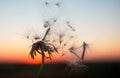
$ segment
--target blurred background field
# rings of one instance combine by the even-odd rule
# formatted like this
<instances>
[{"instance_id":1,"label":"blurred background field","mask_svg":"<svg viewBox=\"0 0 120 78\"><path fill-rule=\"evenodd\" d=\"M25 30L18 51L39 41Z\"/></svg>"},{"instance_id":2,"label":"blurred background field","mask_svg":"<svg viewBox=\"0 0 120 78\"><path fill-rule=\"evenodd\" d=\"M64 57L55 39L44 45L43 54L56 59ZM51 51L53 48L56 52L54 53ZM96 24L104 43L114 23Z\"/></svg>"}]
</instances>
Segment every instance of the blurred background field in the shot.
<instances>
[{"instance_id":1,"label":"blurred background field","mask_svg":"<svg viewBox=\"0 0 120 78\"><path fill-rule=\"evenodd\" d=\"M119 72L120 74L120 62L90 62L88 63L84 63L88 66L87 70L83 68L79 71L78 72L66 70L66 65L64 63L48 64L45 65L44 71L42 75L43 78L58 78L56 77L61 78L118 78L120 77ZM0 78L35 78L37 75L38 71L40 67L40 65L36 64L0 64Z\"/></svg>"}]
</instances>

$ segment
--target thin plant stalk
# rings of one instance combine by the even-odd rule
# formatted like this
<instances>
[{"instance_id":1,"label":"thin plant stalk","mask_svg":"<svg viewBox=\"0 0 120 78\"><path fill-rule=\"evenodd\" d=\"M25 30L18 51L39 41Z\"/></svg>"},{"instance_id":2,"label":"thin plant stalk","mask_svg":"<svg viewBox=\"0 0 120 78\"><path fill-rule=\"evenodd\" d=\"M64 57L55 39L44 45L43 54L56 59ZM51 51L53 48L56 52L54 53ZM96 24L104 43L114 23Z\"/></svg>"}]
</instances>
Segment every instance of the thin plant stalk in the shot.
<instances>
[{"instance_id":1,"label":"thin plant stalk","mask_svg":"<svg viewBox=\"0 0 120 78\"><path fill-rule=\"evenodd\" d=\"M41 48L41 54L42 52L41 56L42 54L42 61L39 72L38 71L38 75L37 78L40 78L42 74L42 72L44 68L44 61L45 55L43 50ZM43 41L44 41L50 30L50 28L48 28L42 40Z\"/></svg>"},{"instance_id":2,"label":"thin plant stalk","mask_svg":"<svg viewBox=\"0 0 120 78\"><path fill-rule=\"evenodd\" d=\"M45 57L44 52L43 50L41 56L42 54L42 61L39 72L38 71L38 75L37 78L41 78L42 76L41 77L42 73L42 72L44 68L44 59Z\"/></svg>"}]
</instances>

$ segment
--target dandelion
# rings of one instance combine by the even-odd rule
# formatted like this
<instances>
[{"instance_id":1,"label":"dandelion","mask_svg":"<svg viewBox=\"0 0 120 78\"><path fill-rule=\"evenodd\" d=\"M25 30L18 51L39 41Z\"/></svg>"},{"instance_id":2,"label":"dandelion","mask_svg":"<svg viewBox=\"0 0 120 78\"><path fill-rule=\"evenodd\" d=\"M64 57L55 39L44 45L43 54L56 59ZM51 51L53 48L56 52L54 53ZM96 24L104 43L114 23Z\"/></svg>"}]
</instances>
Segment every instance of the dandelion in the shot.
<instances>
[{"instance_id":1,"label":"dandelion","mask_svg":"<svg viewBox=\"0 0 120 78\"><path fill-rule=\"evenodd\" d=\"M36 52L38 52L40 54L44 54L44 57L46 57L44 53L44 52L48 52L49 56L51 56L51 53L54 52L58 52L57 49L53 44L44 42L42 41L38 41L35 43L33 43L30 53L30 54L33 60L35 55L36 57Z\"/></svg>"},{"instance_id":2,"label":"dandelion","mask_svg":"<svg viewBox=\"0 0 120 78\"><path fill-rule=\"evenodd\" d=\"M45 33L43 37L37 35L33 35L35 36L31 38L33 39L32 41L33 43L30 51L30 55L32 59L35 59L35 57L37 54L37 53L41 55L42 59L41 67L40 68L37 78L41 77L41 74L43 70L44 66L45 58L48 59L50 59L51 61L52 53L56 52L57 54L60 49L61 53L63 51L62 57L63 56L67 53L64 53L67 51L73 54L74 55L76 55L74 56L78 58L78 59L74 61L73 60L69 60L72 61L68 66L73 70L77 71L81 69L83 66L83 68L87 66L83 65L85 64L81 64L80 60L84 60L85 53L86 51L86 47L89 45L85 42L83 42L82 49L83 49L81 58L79 54L78 48L77 48L73 45L69 44L71 45L68 44L72 42L71 40L73 40L74 36L75 35L71 35L71 32L69 32L62 30L64 32L57 33L57 32L58 31L61 29L58 27L54 27L54 28L51 26L56 26L56 22L60 21L56 18L54 18L44 21L43 27L47 29L46 30ZM71 31L75 31L75 30L72 25L71 26L69 21L65 22L70 29ZM62 5L58 2L54 4L55 6L59 7ZM30 39L31 35L27 35L26 38L29 39ZM49 5L49 2L46 1L44 4L47 5ZM54 29L56 30L55 32L50 32ZM53 33L52 37L53 36L51 40L51 33L52 35ZM56 29L57 28L59 29L57 30ZM56 36L56 32L57 34ZM48 38L49 36L50 38ZM67 50L66 49L67 46ZM47 56L46 54L47 52Z\"/></svg>"},{"instance_id":3,"label":"dandelion","mask_svg":"<svg viewBox=\"0 0 120 78\"><path fill-rule=\"evenodd\" d=\"M39 72L38 77L39 78L41 73L44 66L44 60L46 56L45 57L45 52L48 52L49 56L50 57L46 57L51 59L51 56L53 52L58 52L56 47L52 44L45 41L45 39L48 34L50 30L50 29L49 27L46 31L46 32L44 36L41 41L36 41L38 42L33 43L30 53L32 59L34 59L35 55L36 57L36 52L42 55L42 62L41 67Z\"/></svg>"}]
</instances>

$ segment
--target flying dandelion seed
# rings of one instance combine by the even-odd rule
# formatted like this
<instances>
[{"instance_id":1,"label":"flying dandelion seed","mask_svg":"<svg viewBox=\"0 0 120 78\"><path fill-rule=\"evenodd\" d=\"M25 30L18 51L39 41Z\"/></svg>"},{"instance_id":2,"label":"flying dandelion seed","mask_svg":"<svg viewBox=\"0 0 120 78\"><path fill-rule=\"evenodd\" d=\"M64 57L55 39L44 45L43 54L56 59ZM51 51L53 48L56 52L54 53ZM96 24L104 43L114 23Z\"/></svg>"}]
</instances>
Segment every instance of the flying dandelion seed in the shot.
<instances>
[{"instance_id":1,"label":"flying dandelion seed","mask_svg":"<svg viewBox=\"0 0 120 78\"><path fill-rule=\"evenodd\" d=\"M64 33L60 33L58 34L59 40L59 44L61 45L63 41L63 37L66 35Z\"/></svg>"},{"instance_id":2,"label":"flying dandelion seed","mask_svg":"<svg viewBox=\"0 0 120 78\"><path fill-rule=\"evenodd\" d=\"M53 23L56 23L57 22L57 18L52 18Z\"/></svg>"},{"instance_id":3,"label":"flying dandelion seed","mask_svg":"<svg viewBox=\"0 0 120 78\"><path fill-rule=\"evenodd\" d=\"M73 46L72 45L69 49L69 51L80 59L79 55L76 53L76 48Z\"/></svg>"},{"instance_id":4,"label":"flying dandelion seed","mask_svg":"<svg viewBox=\"0 0 120 78\"><path fill-rule=\"evenodd\" d=\"M49 20L45 21L43 27L44 25L44 28L50 27L51 25Z\"/></svg>"},{"instance_id":5,"label":"flying dandelion seed","mask_svg":"<svg viewBox=\"0 0 120 78\"><path fill-rule=\"evenodd\" d=\"M49 27L46 32L42 40L44 41L49 32L51 28Z\"/></svg>"},{"instance_id":6,"label":"flying dandelion seed","mask_svg":"<svg viewBox=\"0 0 120 78\"><path fill-rule=\"evenodd\" d=\"M58 1L55 5L59 7L60 5L60 3Z\"/></svg>"},{"instance_id":7,"label":"flying dandelion seed","mask_svg":"<svg viewBox=\"0 0 120 78\"><path fill-rule=\"evenodd\" d=\"M54 4L58 7L62 6L61 5L61 4L62 3L58 2Z\"/></svg>"},{"instance_id":8,"label":"flying dandelion seed","mask_svg":"<svg viewBox=\"0 0 120 78\"><path fill-rule=\"evenodd\" d=\"M49 1L48 3L46 0L45 5L49 5Z\"/></svg>"},{"instance_id":9,"label":"flying dandelion seed","mask_svg":"<svg viewBox=\"0 0 120 78\"><path fill-rule=\"evenodd\" d=\"M27 33L23 34L19 34L23 36L25 37L23 38L30 39L30 33Z\"/></svg>"},{"instance_id":10,"label":"flying dandelion seed","mask_svg":"<svg viewBox=\"0 0 120 78\"><path fill-rule=\"evenodd\" d=\"M71 28L73 32L74 31L76 30L71 26L69 21L67 21L67 26Z\"/></svg>"},{"instance_id":11,"label":"flying dandelion seed","mask_svg":"<svg viewBox=\"0 0 120 78\"><path fill-rule=\"evenodd\" d=\"M29 39L29 35L27 35L26 38Z\"/></svg>"},{"instance_id":12,"label":"flying dandelion seed","mask_svg":"<svg viewBox=\"0 0 120 78\"><path fill-rule=\"evenodd\" d=\"M37 35L36 34L33 38L35 39L33 40L39 40L41 38Z\"/></svg>"},{"instance_id":13,"label":"flying dandelion seed","mask_svg":"<svg viewBox=\"0 0 120 78\"><path fill-rule=\"evenodd\" d=\"M71 36L64 44L63 46L66 46L69 42L72 38L73 39L74 36Z\"/></svg>"},{"instance_id":14,"label":"flying dandelion seed","mask_svg":"<svg viewBox=\"0 0 120 78\"><path fill-rule=\"evenodd\" d=\"M40 39L41 38L37 36L33 38L35 39L36 40Z\"/></svg>"},{"instance_id":15,"label":"flying dandelion seed","mask_svg":"<svg viewBox=\"0 0 120 78\"><path fill-rule=\"evenodd\" d=\"M62 40L63 34L62 36L62 33L59 37L59 42L61 46Z\"/></svg>"},{"instance_id":16,"label":"flying dandelion seed","mask_svg":"<svg viewBox=\"0 0 120 78\"><path fill-rule=\"evenodd\" d=\"M56 21L57 23L57 19L53 19L54 24Z\"/></svg>"},{"instance_id":17,"label":"flying dandelion seed","mask_svg":"<svg viewBox=\"0 0 120 78\"><path fill-rule=\"evenodd\" d=\"M55 25L53 24L57 22L57 18L54 18L44 21L44 23L43 27L45 28L50 27Z\"/></svg>"},{"instance_id":18,"label":"flying dandelion seed","mask_svg":"<svg viewBox=\"0 0 120 78\"><path fill-rule=\"evenodd\" d=\"M60 52L61 56L63 56L67 54L67 50L63 49L66 48L64 46L60 46L59 48L61 53Z\"/></svg>"},{"instance_id":19,"label":"flying dandelion seed","mask_svg":"<svg viewBox=\"0 0 120 78\"><path fill-rule=\"evenodd\" d=\"M88 46L88 45L84 40L82 47L83 45L83 50L82 54L81 59L84 60L84 56L85 56L86 49Z\"/></svg>"}]
</instances>

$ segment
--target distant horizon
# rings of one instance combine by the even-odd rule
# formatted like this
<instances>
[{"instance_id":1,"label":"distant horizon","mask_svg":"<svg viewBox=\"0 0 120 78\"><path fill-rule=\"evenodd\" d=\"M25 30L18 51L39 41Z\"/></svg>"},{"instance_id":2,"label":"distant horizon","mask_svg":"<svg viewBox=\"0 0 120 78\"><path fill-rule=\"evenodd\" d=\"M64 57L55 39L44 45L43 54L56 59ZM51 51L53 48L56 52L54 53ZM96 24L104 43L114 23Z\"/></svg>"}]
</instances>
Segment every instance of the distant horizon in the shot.
<instances>
[{"instance_id":1,"label":"distant horizon","mask_svg":"<svg viewBox=\"0 0 120 78\"><path fill-rule=\"evenodd\" d=\"M103 60L105 59L101 60L102 59L98 60L93 60L95 61L92 60L80 62L81 63L85 64L86 63L120 63L120 59L114 59L106 60L108 59ZM14 62L16 61L12 62L6 62L8 61L2 62L1 60L0 64L31 64L29 65L34 64L41 64L41 62L39 62L35 63L33 59L33 62ZM67 62L65 61L54 61L52 62L48 61L50 62L45 62L45 64L67 64Z\"/></svg>"}]
</instances>

